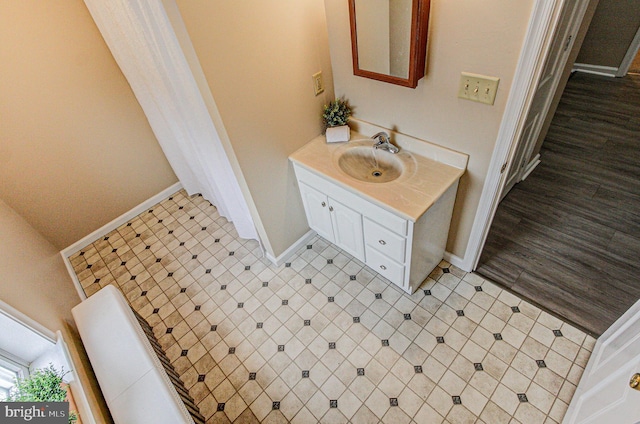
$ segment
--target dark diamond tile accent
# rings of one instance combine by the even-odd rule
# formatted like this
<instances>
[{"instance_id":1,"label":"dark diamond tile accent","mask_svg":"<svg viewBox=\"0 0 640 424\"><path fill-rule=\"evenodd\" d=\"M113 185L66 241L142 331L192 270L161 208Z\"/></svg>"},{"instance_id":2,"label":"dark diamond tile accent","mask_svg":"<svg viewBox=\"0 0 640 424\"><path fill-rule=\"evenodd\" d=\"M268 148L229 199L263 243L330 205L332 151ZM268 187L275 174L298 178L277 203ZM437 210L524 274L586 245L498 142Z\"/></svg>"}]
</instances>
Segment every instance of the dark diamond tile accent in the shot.
<instances>
[{"instance_id":1,"label":"dark diamond tile accent","mask_svg":"<svg viewBox=\"0 0 640 424\"><path fill-rule=\"evenodd\" d=\"M553 334L557 337L562 337L563 335L561 331L559 330L553 330Z\"/></svg>"},{"instance_id":2,"label":"dark diamond tile accent","mask_svg":"<svg viewBox=\"0 0 640 424\"><path fill-rule=\"evenodd\" d=\"M199 376L198 374L198 382L204 382L205 378L205 375L204 374L200 374Z\"/></svg>"},{"instance_id":3,"label":"dark diamond tile accent","mask_svg":"<svg viewBox=\"0 0 640 424\"><path fill-rule=\"evenodd\" d=\"M114 253L118 250L115 248L113 250L112 248L112 253Z\"/></svg>"},{"instance_id":4,"label":"dark diamond tile accent","mask_svg":"<svg viewBox=\"0 0 640 424\"><path fill-rule=\"evenodd\" d=\"M502 340L503 340L501 333L494 333L493 335L495 340L499 341Z\"/></svg>"},{"instance_id":5,"label":"dark diamond tile accent","mask_svg":"<svg viewBox=\"0 0 640 424\"><path fill-rule=\"evenodd\" d=\"M179 210L183 210L184 208L184 206L180 206L179 209Z\"/></svg>"},{"instance_id":6,"label":"dark diamond tile accent","mask_svg":"<svg viewBox=\"0 0 640 424\"><path fill-rule=\"evenodd\" d=\"M95 285L96 284L100 282L100 279L98 278L94 280Z\"/></svg>"},{"instance_id":7,"label":"dark diamond tile accent","mask_svg":"<svg viewBox=\"0 0 640 424\"><path fill-rule=\"evenodd\" d=\"M195 218L195 216L190 216L190 220L196 219Z\"/></svg>"},{"instance_id":8,"label":"dark diamond tile accent","mask_svg":"<svg viewBox=\"0 0 640 424\"><path fill-rule=\"evenodd\" d=\"M440 336L438 336L436 337L437 343L445 343L444 337Z\"/></svg>"},{"instance_id":9,"label":"dark diamond tile accent","mask_svg":"<svg viewBox=\"0 0 640 424\"><path fill-rule=\"evenodd\" d=\"M452 400L454 405L460 405L462 404L461 397L459 396L452 396Z\"/></svg>"},{"instance_id":10,"label":"dark diamond tile accent","mask_svg":"<svg viewBox=\"0 0 640 424\"><path fill-rule=\"evenodd\" d=\"M519 313L521 312L518 306L512 306L511 308L514 314L515 313Z\"/></svg>"},{"instance_id":11,"label":"dark diamond tile accent","mask_svg":"<svg viewBox=\"0 0 640 424\"><path fill-rule=\"evenodd\" d=\"M284 352L285 348L285 345L278 345L278 352Z\"/></svg>"},{"instance_id":12,"label":"dark diamond tile accent","mask_svg":"<svg viewBox=\"0 0 640 424\"><path fill-rule=\"evenodd\" d=\"M91 269L92 268L92 264L88 264L90 265L87 265L86 269Z\"/></svg>"},{"instance_id":13,"label":"dark diamond tile accent","mask_svg":"<svg viewBox=\"0 0 640 424\"><path fill-rule=\"evenodd\" d=\"M456 312L457 316L461 317L465 315L463 310L456 310Z\"/></svg>"},{"instance_id":14,"label":"dark diamond tile accent","mask_svg":"<svg viewBox=\"0 0 640 424\"><path fill-rule=\"evenodd\" d=\"M482 292L483 290L481 286L476 286L474 287L476 292Z\"/></svg>"},{"instance_id":15,"label":"dark diamond tile accent","mask_svg":"<svg viewBox=\"0 0 640 424\"><path fill-rule=\"evenodd\" d=\"M309 370L303 370L302 373L302 378L309 378Z\"/></svg>"},{"instance_id":16,"label":"dark diamond tile accent","mask_svg":"<svg viewBox=\"0 0 640 424\"><path fill-rule=\"evenodd\" d=\"M106 241L110 238L107 236L106 236L102 239L105 241Z\"/></svg>"},{"instance_id":17,"label":"dark diamond tile accent","mask_svg":"<svg viewBox=\"0 0 640 424\"><path fill-rule=\"evenodd\" d=\"M158 263L161 262L161 258L156 258L156 261L154 262Z\"/></svg>"},{"instance_id":18,"label":"dark diamond tile accent","mask_svg":"<svg viewBox=\"0 0 640 424\"><path fill-rule=\"evenodd\" d=\"M249 378L247 379L252 380L256 380L256 373L254 372L250 372L249 374Z\"/></svg>"},{"instance_id":19,"label":"dark diamond tile accent","mask_svg":"<svg viewBox=\"0 0 640 424\"><path fill-rule=\"evenodd\" d=\"M285 263L285 267L291 267L291 263L290 262L286 262L288 263Z\"/></svg>"},{"instance_id":20,"label":"dark diamond tile accent","mask_svg":"<svg viewBox=\"0 0 640 424\"><path fill-rule=\"evenodd\" d=\"M159 310L159 308L154 308L153 310L153 314L155 314L159 313L160 308Z\"/></svg>"},{"instance_id":21,"label":"dark diamond tile accent","mask_svg":"<svg viewBox=\"0 0 640 424\"><path fill-rule=\"evenodd\" d=\"M239 302L237 306L238 308L242 308L244 307L244 303L243 302Z\"/></svg>"},{"instance_id":22,"label":"dark diamond tile accent","mask_svg":"<svg viewBox=\"0 0 640 424\"><path fill-rule=\"evenodd\" d=\"M169 272L167 276L170 277L171 277L175 274L173 272Z\"/></svg>"},{"instance_id":23,"label":"dark diamond tile accent","mask_svg":"<svg viewBox=\"0 0 640 424\"><path fill-rule=\"evenodd\" d=\"M185 293L187 289L185 288L181 288L180 293Z\"/></svg>"},{"instance_id":24,"label":"dark diamond tile accent","mask_svg":"<svg viewBox=\"0 0 640 424\"><path fill-rule=\"evenodd\" d=\"M474 363L474 369L477 371L483 371L484 369L483 370L483 365L480 363Z\"/></svg>"},{"instance_id":25,"label":"dark diamond tile accent","mask_svg":"<svg viewBox=\"0 0 640 424\"><path fill-rule=\"evenodd\" d=\"M207 227L201 227L202 232L203 231L206 231L207 229Z\"/></svg>"},{"instance_id":26,"label":"dark diamond tile accent","mask_svg":"<svg viewBox=\"0 0 640 424\"><path fill-rule=\"evenodd\" d=\"M185 242L180 242L179 246L184 246L185 244Z\"/></svg>"},{"instance_id":27,"label":"dark diamond tile accent","mask_svg":"<svg viewBox=\"0 0 640 424\"><path fill-rule=\"evenodd\" d=\"M229 256L234 256L235 254L234 250L233 252L232 250L230 253L229 251Z\"/></svg>"},{"instance_id":28,"label":"dark diamond tile accent","mask_svg":"<svg viewBox=\"0 0 640 424\"><path fill-rule=\"evenodd\" d=\"M217 325L211 325L210 330L211 331L217 331Z\"/></svg>"},{"instance_id":29,"label":"dark diamond tile accent","mask_svg":"<svg viewBox=\"0 0 640 424\"><path fill-rule=\"evenodd\" d=\"M218 403L217 410L217 411L222 412L220 411L224 411L225 405L225 403Z\"/></svg>"},{"instance_id":30,"label":"dark diamond tile accent","mask_svg":"<svg viewBox=\"0 0 640 424\"><path fill-rule=\"evenodd\" d=\"M387 339L383 339L381 340L382 346L387 347L389 346L389 340Z\"/></svg>"},{"instance_id":31,"label":"dark diamond tile accent","mask_svg":"<svg viewBox=\"0 0 640 424\"><path fill-rule=\"evenodd\" d=\"M327 264L333 264L333 259L328 259L327 262Z\"/></svg>"},{"instance_id":32,"label":"dark diamond tile accent","mask_svg":"<svg viewBox=\"0 0 640 424\"><path fill-rule=\"evenodd\" d=\"M234 347L230 347L228 351L229 354L235 354L235 352L236 348Z\"/></svg>"},{"instance_id":33,"label":"dark diamond tile accent","mask_svg":"<svg viewBox=\"0 0 640 424\"><path fill-rule=\"evenodd\" d=\"M375 295L375 299L382 299L382 294L380 293L376 293Z\"/></svg>"},{"instance_id":34,"label":"dark diamond tile accent","mask_svg":"<svg viewBox=\"0 0 640 424\"><path fill-rule=\"evenodd\" d=\"M84 256L85 252L83 251L81 251L79 255L80 256Z\"/></svg>"},{"instance_id":35,"label":"dark diamond tile accent","mask_svg":"<svg viewBox=\"0 0 640 424\"><path fill-rule=\"evenodd\" d=\"M256 324L256 328L258 329L262 329L263 327L263 322L259 322Z\"/></svg>"},{"instance_id":36,"label":"dark diamond tile accent","mask_svg":"<svg viewBox=\"0 0 640 424\"><path fill-rule=\"evenodd\" d=\"M288 304L288 300L282 300L282 304L283 306L287 306Z\"/></svg>"},{"instance_id":37,"label":"dark diamond tile accent","mask_svg":"<svg viewBox=\"0 0 640 424\"><path fill-rule=\"evenodd\" d=\"M528 398L527 398L526 394L522 393L518 393L517 395L520 402L524 403L528 402Z\"/></svg>"},{"instance_id":38,"label":"dark diamond tile accent","mask_svg":"<svg viewBox=\"0 0 640 424\"><path fill-rule=\"evenodd\" d=\"M364 368L357 368L357 375L360 376L364 376L365 374L365 372Z\"/></svg>"},{"instance_id":39,"label":"dark diamond tile accent","mask_svg":"<svg viewBox=\"0 0 640 424\"><path fill-rule=\"evenodd\" d=\"M188 349L185 349L181 351L181 356L187 356L188 353Z\"/></svg>"},{"instance_id":40,"label":"dark diamond tile accent","mask_svg":"<svg viewBox=\"0 0 640 424\"><path fill-rule=\"evenodd\" d=\"M329 342L329 349L335 349L336 347L336 343L334 342Z\"/></svg>"},{"instance_id":41,"label":"dark diamond tile accent","mask_svg":"<svg viewBox=\"0 0 640 424\"><path fill-rule=\"evenodd\" d=\"M304 326L310 326L310 322L312 321L308 320L304 320Z\"/></svg>"},{"instance_id":42,"label":"dark diamond tile accent","mask_svg":"<svg viewBox=\"0 0 640 424\"><path fill-rule=\"evenodd\" d=\"M308 278L310 279L305 279L305 284L310 284L312 283L312 279Z\"/></svg>"},{"instance_id":43,"label":"dark diamond tile accent","mask_svg":"<svg viewBox=\"0 0 640 424\"><path fill-rule=\"evenodd\" d=\"M415 365L414 368L415 373L423 373L423 371L422 366L418 365Z\"/></svg>"},{"instance_id":44,"label":"dark diamond tile accent","mask_svg":"<svg viewBox=\"0 0 640 424\"><path fill-rule=\"evenodd\" d=\"M192 259L197 259L198 255L192 255Z\"/></svg>"},{"instance_id":45,"label":"dark diamond tile accent","mask_svg":"<svg viewBox=\"0 0 640 424\"><path fill-rule=\"evenodd\" d=\"M206 269L205 273L208 274L210 274L212 271L212 269Z\"/></svg>"},{"instance_id":46,"label":"dark diamond tile accent","mask_svg":"<svg viewBox=\"0 0 640 424\"><path fill-rule=\"evenodd\" d=\"M215 243L219 243L220 241L219 237L218 239L217 237L214 241Z\"/></svg>"},{"instance_id":47,"label":"dark diamond tile accent","mask_svg":"<svg viewBox=\"0 0 640 424\"><path fill-rule=\"evenodd\" d=\"M151 246L149 245L148 244L145 248L145 250L149 250Z\"/></svg>"},{"instance_id":48,"label":"dark diamond tile accent","mask_svg":"<svg viewBox=\"0 0 640 424\"><path fill-rule=\"evenodd\" d=\"M138 238L142 236L140 235L142 234L138 233L136 234L136 238Z\"/></svg>"},{"instance_id":49,"label":"dark diamond tile accent","mask_svg":"<svg viewBox=\"0 0 640 424\"><path fill-rule=\"evenodd\" d=\"M425 296L427 296L431 295L431 290L423 290Z\"/></svg>"},{"instance_id":50,"label":"dark diamond tile accent","mask_svg":"<svg viewBox=\"0 0 640 424\"><path fill-rule=\"evenodd\" d=\"M221 285L220 289L222 290L226 290L227 289L227 285Z\"/></svg>"},{"instance_id":51,"label":"dark diamond tile accent","mask_svg":"<svg viewBox=\"0 0 640 424\"><path fill-rule=\"evenodd\" d=\"M338 406L338 400L330 400L330 408L337 408Z\"/></svg>"},{"instance_id":52,"label":"dark diamond tile accent","mask_svg":"<svg viewBox=\"0 0 640 424\"><path fill-rule=\"evenodd\" d=\"M391 408L392 407L397 407L398 405L398 399L396 398L389 398Z\"/></svg>"},{"instance_id":53,"label":"dark diamond tile accent","mask_svg":"<svg viewBox=\"0 0 640 424\"><path fill-rule=\"evenodd\" d=\"M331 297L328 297L328 302L330 303L335 301L333 300L335 300L333 296L329 296Z\"/></svg>"},{"instance_id":54,"label":"dark diamond tile accent","mask_svg":"<svg viewBox=\"0 0 640 424\"><path fill-rule=\"evenodd\" d=\"M174 328L170 327L166 329L166 334L171 334L173 330L173 329Z\"/></svg>"},{"instance_id":55,"label":"dark diamond tile accent","mask_svg":"<svg viewBox=\"0 0 640 424\"><path fill-rule=\"evenodd\" d=\"M404 316L404 320L411 320L412 318L411 319L411 314L407 313L405 313Z\"/></svg>"},{"instance_id":56,"label":"dark diamond tile accent","mask_svg":"<svg viewBox=\"0 0 640 424\"><path fill-rule=\"evenodd\" d=\"M159 218L158 223L162 223L163 221L164 220L160 219Z\"/></svg>"},{"instance_id":57,"label":"dark diamond tile accent","mask_svg":"<svg viewBox=\"0 0 640 424\"><path fill-rule=\"evenodd\" d=\"M536 360L536 363L539 368L546 368L547 366L544 360Z\"/></svg>"},{"instance_id":58,"label":"dark diamond tile accent","mask_svg":"<svg viewBox=\"0 0 640 424\"><path fill-rule=\"evenodd\" d=\"M279 410L280 408L280 402L278 401L273 401L272 404L272 410Z\"/></svg>"},{"instance_id":59,"label":"dark diamond tile accent","mask_svg":"<svg viewBox=\"0 0 640 424\"><path fill-rule=\"evenodd\" d=\"M131 276L130 279L131 281L136 280L137 276L135 275Z\"/></svg>"},{"instance_id":60,"label":"dark diamond tile accent","mask_svg":"<svg viewBox=\"0 0 640 424\"><path fill-rule=\"evenodd\" d=\"M251 267L249 266L245 266L244 270L245 269L246 270L250 270Z\"/></svg>"},{"instance_id":61,"label":"dark diamond tile accent","mask_svg":"<svg viewBox=\"0 0 640 424\"><path fill-rule=\"evenodd\" d=\"M201 309L201 305L196 305L194 309L195 311L199 311Z\"/></svg>"},{"instance_id":62,"label":"dark diamond tile accent","mask_svg":"<svg viewBox=\"0 0 640 424\"><path fill-rule=\"evenodd\" d=\"M154 212L153 211L153 209L151 209L147 212L150 213ZM106 238L105 239L106 241Z\"/></svg>"},{"instance_id":63,"label":"dark diamond tile accent","mask_svg":"<svg viewBox=\"0 0 640 424\"><path fill-rule=\"evenodd\" d=\"M360 317L353 317L353 323L360 323Z\"/></svg>"},{"instance_id":64,"label":"dark diamond tile accent","mask_svg":"<svg viewBox=\"0 0 640 424\"><path fill-rule=\"evenodd\" d=\"M262 285L262 287L268 287L269 282L268 284L268 282L263 282Z\"/></svg>"},{"instance_id":65,"label":"dark diamond tile accent","mask_svg":"<svg viewBox=\"0 0 640 424\"><path fill-rule=\"evenodd\" d=\"M148 292L146 290L141 292L141 296L146 296L146 295Z\"/></svg>"},{"instance_id":66,"label":"dark diamond tile accent","mask_svg":"<svg viewBox=\"0 0 640 424\"><path fill-rule=\"evenodd\" d=\"M356 275L350 275L350 281L355 281L356 279Z\"/></svg>"},{"instance_id":67,"label":"dark diamond tile accent","mask_svg":"<svg viewBox=\"0 0 640 424\"><path fill-rule=\"evenodd\" d=\"M167 233L169 234L173 234L174 230L171 230Z\"/></svg>"},{"instance_id":68,"label":"dark diamond tile accent","mask_svg":"<svg viewBox=\"0 0 640 424\"><path fill-rule=\"evenodd\" d=\"M306 248L308 249L312 249L312 245L307 245Z\"/></svg>"}]
</instances>

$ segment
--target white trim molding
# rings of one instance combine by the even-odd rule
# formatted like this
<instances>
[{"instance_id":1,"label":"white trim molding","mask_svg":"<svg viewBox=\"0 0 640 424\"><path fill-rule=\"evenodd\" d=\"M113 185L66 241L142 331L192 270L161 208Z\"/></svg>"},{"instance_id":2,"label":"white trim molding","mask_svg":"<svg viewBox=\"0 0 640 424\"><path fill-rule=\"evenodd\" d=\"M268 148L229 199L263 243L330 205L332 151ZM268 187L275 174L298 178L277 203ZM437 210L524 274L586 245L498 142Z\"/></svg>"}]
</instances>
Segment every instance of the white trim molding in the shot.
<instances>
[{"instance_id":1,"label":"white trim molding","mask_svg":"<svg viewBox=\"0 0 640 424\"><path fill-rule=\"evenodd\" d=\"M539 152L529 163L526 167L523 173L523 175L521 181L524 181L533 171L541 162L540 156Z\"/></svg>"},{"instance_id":2,"label":"white trim molding","mask_svg":"<svg viewBox=\"0 0 640 424\"><path fill-rule=\"evenodd\" d=\"M544 61L552 40L551 36L558 20L564 4L564 0L540 0L535 2L519 60L501 124L478 207L464 257L459 267L468 272L473 271L476 267L497 208L506 179L507 173L501 171L503 165L511 162L515 153L515 146L520 137L530 105L543 69Z\"/></svg>"},{"instance_id":3,"label":"white trim molding","mask_svg":"<svg viewBox=\"0 0 640 424\"><path fill-rule=\"evenodd\" d=\"M266 258L274 265L278 267L287 262L294 255L297 250L308 243L311 239L317 235L316 231L310 230L306 233L290 246L282 253L276 257L266 252Z\"/></svg>"},{"instance_id":4,"label":"white trim molding","mask_svg":"<svg viewBox=\"0 0 640 424\"><path fill-rule=\"evenodd\" d=\"M73 281L80 298L84 300L86 296L71 263L68 258L101 237L109 233L150 208L183 188L181 183L177 182L128 211L64 249L60 253L64 263Z\"/></svg>"},{"instance_id":5,"label":"white trim molding","mask_svg":"<svg viewBox=\"0 0 640 424\"><path fill-rule=\"evenodd\" d=\"M573 64L573 71L581 72L603 76L614 77L618 75L619 68L615 67L604 66L578 63Z\"/></svg>"}]
</instances>

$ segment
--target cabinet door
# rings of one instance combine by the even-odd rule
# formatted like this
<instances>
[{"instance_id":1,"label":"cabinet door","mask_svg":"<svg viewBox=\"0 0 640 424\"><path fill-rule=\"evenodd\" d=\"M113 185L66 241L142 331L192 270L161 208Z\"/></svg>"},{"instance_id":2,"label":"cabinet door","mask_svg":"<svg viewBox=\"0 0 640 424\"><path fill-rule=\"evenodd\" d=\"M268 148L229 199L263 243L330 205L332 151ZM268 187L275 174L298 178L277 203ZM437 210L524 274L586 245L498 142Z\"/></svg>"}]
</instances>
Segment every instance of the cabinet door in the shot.
<instances>
[{"instance_id":1,"label":"cabinet door","mask_svg":"<svg viewBox=\"0 0 640 424\"><path fill-rule=\"evenodd\" d=\"M335 244L359 260L364 262L364 241L362 215L337 201L330 199L330 208L331 218L333 225Z\"/></svg>"},{"instance_id":2,"label":"cabinet door","mask_svg":"<svg viewBox=\"0 0 640 424\"><path fill-rule=\"evenodd\" d=\"M335 242L333 234L331 214L330 215L329 209L328 200L326 195L300 182L299 186L301 195L309 226L314 230L322 237L333 243Z\"/></svg>"}]
</instances>

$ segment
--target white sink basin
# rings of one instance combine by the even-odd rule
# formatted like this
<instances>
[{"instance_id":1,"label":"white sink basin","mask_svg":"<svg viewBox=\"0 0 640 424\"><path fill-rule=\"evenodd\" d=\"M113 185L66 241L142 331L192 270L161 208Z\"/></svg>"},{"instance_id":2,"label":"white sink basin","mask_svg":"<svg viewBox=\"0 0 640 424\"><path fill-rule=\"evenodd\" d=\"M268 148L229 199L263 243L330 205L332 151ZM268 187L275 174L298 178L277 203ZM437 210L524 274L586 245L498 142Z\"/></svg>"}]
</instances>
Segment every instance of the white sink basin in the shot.
<instances>
[{"instance_id":1,"label":"white sink basin","mask_svg":"<svg viewBox=\"0 0 640 424\"><path fill-rule=\"evenodd\" d=\"M372 148L373 140L353 142L343 146L335 152L334 159L340 170L349 176L363 182L378 183L385 183L393 181L408 174L412 174L415 168L415 162L413 158L409 153L403 152L393 154L386 151Z\"/></svg>"}]
</instances>

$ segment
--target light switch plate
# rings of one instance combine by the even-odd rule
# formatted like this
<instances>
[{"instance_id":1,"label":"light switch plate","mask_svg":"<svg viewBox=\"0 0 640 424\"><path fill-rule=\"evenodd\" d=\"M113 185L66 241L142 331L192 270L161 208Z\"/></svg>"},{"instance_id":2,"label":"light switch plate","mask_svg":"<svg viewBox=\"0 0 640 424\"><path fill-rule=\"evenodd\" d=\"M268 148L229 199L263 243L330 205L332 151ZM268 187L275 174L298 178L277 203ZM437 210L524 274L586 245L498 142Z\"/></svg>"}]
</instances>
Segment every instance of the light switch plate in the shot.
<instances>
[{"instance_id":1,"label":"light switch plate","mask_svg":"<svg viewBox=\"0 0 640 424\"><path fill-rule=\"evenodd\" d=\"M322 72L320 71L312 75L313 80L314 88L315 95L317 96L323 92L324 92L324 88L322 76Z\"/></svg>"},{"instance_id":2,"label":"light switch plate","mask_svg":"<svg viewBox=\"0 0 640 424\"><path fill-rule=\"evenodd\" d=\"M460 98L487 104L492 106L494 103L499 82L499 78L464 72L461 73L458 97Z\"/></svg>"}]
</instances>

